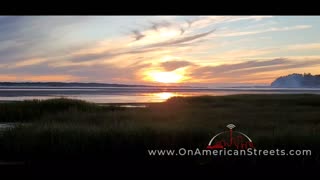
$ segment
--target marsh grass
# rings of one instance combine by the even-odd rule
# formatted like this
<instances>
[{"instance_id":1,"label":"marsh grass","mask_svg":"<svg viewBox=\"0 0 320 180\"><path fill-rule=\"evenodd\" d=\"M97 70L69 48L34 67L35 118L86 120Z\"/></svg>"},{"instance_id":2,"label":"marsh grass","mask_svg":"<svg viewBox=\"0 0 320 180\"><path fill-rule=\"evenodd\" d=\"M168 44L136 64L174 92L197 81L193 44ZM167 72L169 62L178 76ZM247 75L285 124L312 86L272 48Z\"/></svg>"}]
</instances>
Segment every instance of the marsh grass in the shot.
<instances>
[{"instance_id":1,"label":"marsh grass","mask_svg":"<svg viewBox=\"0 0 320 180\"><path fill-rule=\"evenodd\" d=\"M147 149L193 148L204 148L213 135L226 129L227 124L232 123L236 125L238 130L245 133L251 137L258 148L281 148L312 149L315 161L319 164L320 136L320 95L315 95L301 94L297 95L244 95L185 97L174 97L163 103L150 104L145 108L123 108L116 106L102 106L77 100L62 99L25 101L21 102L0 103L0 122L28 122L30 125L22 125L14 129L3 132L0 137L0 152L8 158L32 159L41 156L47 158L56 158L58 153L64 158L89 156L99 159L106 159L112 163L131 159L142 161L164 160L164 157L147 157ZM210 164L211 160L200 158L185 158L181 163ZM176 158L167 157L172 160Z\"/></svg>"}]
</instances>

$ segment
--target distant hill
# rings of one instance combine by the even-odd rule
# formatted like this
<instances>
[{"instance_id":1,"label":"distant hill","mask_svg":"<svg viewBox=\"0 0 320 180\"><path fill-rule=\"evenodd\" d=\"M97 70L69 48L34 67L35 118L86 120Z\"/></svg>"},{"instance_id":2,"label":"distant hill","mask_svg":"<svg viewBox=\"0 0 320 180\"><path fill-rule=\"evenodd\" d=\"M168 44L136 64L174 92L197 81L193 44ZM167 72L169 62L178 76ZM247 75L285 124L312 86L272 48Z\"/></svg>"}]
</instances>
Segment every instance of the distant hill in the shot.
<instances>
[{"instance_id":1,"label":"distant hill","mask_svg":"<svg viewBox=\"0 0 320 180\"><path fill-rule=\"evenodd\" d=\"M282 76L278 78L271 83L271 87L276 88L320 88L320 75L311 75L310 73L306 74L299 74L296 73L285 76Z\"/></svg>"}]
</instances>

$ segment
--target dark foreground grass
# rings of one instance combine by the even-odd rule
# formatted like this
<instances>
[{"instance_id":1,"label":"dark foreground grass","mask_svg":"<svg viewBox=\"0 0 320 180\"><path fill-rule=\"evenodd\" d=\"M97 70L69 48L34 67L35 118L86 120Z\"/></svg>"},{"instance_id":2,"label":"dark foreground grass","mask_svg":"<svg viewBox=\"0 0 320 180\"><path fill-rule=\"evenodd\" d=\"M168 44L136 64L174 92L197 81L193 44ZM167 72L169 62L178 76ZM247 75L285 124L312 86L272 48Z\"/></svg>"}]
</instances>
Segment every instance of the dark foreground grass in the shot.
<instances>
[{"instance_id":1,"label":"dark foreground grass","mask_svg":"<svg viewBox=\"0 0 320 180\"><path fill-rule=\"evenodd\" d=\"M0 148L1 158L10 161L22 161L40 167L45 163L59 167L68 162L78 162L72 165L86 164L85 168L92 167L118 167L128 170L143 168L143 169L168 168L204 168L224 170L231 166L242 167L255 167L259 166L264 168L288 166L292 168L302 167L315 168L319 167L320 133L320 95L234 95L228 96L174 97L163 103L150 104L147 108L123 108L115 106L103 106L77 100L59 99L40 101L31 101L4 103L0 103L0 122L19 122L24 123L14 129L2 132L0 136ZM193 149L198 148L203 149L207 146L208 142L216 133L226 130L225 126L230 123L236 124L238 130L245 133L251 137L257 148L274 149L278 148L291 149L312 149L312 157L253 157L249 158L233 157L222 159L215 157L149 157L146 149L178 149L182 147Z\"/></svg>"}]
</instances>

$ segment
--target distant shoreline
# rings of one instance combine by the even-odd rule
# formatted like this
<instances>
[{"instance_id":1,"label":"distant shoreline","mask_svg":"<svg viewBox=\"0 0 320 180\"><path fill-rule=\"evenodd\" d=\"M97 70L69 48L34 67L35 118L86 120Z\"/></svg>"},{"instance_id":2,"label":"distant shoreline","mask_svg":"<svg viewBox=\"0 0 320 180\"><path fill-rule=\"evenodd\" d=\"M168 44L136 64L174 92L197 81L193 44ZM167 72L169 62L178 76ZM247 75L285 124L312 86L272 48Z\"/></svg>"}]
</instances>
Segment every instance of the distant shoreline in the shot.
<instances>
[{"instance_id":1,"label":"distant shoreline","mask_svg":"<svg viewBox=\"0 0 320 180\"><path fill-rule=\"evenodd\" d=\"M42 100L47 99L64 98L84 100L88 102L99 103L145 103L162 102L171 97L176 96L197 96L202 95L217 96L221 96L237 94L320 94L320 88L201 88L165 87L167 88L159 87L102 87L98 88L94 87L40 87L42 88L34 87L0 87L0 101L10 102L36 99L40 99Z\"/></svg>"}]
</instances>

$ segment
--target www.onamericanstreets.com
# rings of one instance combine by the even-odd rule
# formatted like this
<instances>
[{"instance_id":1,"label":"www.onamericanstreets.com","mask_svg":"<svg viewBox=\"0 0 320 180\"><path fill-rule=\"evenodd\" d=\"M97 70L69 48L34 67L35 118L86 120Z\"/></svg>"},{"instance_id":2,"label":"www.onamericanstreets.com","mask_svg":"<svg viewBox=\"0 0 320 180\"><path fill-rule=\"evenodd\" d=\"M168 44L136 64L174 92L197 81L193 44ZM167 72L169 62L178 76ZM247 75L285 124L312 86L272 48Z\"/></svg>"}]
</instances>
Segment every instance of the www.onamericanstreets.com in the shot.
<instances>
[{"instance_id":1,"label":"www.onamericanstreets.com","mask_svg":"<svg viewBox=\"0 0 320 180\"><path fill-rule=\"evenodd\" d=\"M221 149L198 149L200 148L192 149L181 148L176 150L174 149L158 149L148 150L149 157L150 156L311 156L312 153L311 150L295 150L275 149L268 150L256 149L252 149L252 148L237 150L239 149L225 149L227 148Z\"/></svg>"}]
</instances>

